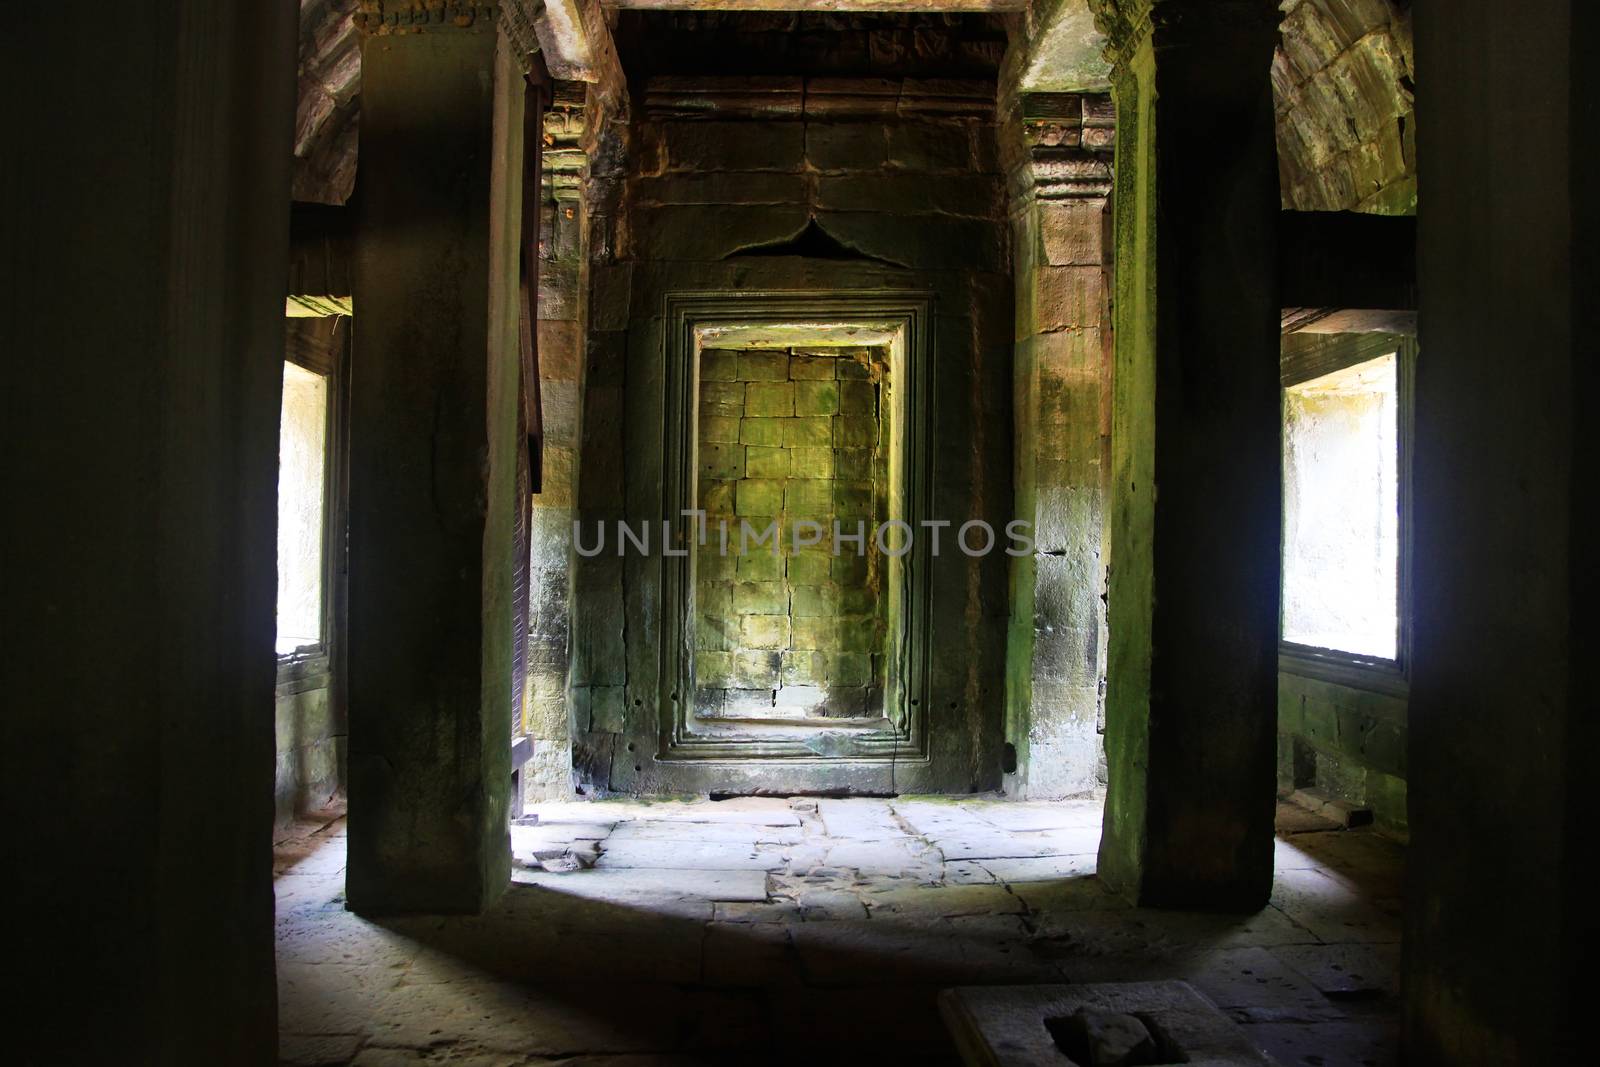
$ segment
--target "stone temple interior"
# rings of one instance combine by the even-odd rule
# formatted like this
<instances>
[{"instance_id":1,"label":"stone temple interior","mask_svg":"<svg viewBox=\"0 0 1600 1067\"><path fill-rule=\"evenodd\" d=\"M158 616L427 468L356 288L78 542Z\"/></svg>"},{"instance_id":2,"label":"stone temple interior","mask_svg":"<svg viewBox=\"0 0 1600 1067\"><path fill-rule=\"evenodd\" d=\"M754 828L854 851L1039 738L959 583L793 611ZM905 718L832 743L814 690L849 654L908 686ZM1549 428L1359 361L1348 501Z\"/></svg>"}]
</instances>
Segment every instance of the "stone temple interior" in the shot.
<instances>
[{"instance_id":1,"label":"stone temple interior","mask_svg":"<svg viewBox=\"0 0 1600 1067\"><path fill-rule=\"evenodd\" d=\"M806 1063L1480 1065L1588 1063L1580 971L1594 942L1579 800L1595 729L1575 663L1592 632L1595 453L1576 444L1598 362L1575 313L1600 290L1596 267L1596 5L1548 0L199 0L8 10L7 303L6 784L19 835L10 986L16 1064L605 1065Z\"/></svg>"}]
</instances>

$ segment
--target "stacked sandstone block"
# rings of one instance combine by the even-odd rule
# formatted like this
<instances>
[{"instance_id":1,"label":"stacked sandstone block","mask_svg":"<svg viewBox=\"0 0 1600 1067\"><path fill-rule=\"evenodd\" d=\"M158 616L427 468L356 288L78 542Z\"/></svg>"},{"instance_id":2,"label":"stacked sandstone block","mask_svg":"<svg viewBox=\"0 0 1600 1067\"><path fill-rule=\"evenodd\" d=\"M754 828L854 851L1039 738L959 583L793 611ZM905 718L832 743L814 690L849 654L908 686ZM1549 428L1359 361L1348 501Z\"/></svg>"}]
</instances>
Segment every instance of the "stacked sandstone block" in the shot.
<instances>
[{"instance_id":1,"label":"stacked sandstone block","mask_svg":"<svg viewBox=\"0 0 1600 1067\"><path fill-rule=\"evenodd\" d=\"M862 716L880 710L885 623L881 559L871 545L871 532L887 508L886 428L880 415L886 368L880 349L823 348L800 350L705 350L700 356L698 434L698 502L707 515L707 539L696 559L696 708L701 717L786 718ZM864 553L847 541L835 555L832 537L835 520L849 534L861 523L868 536ZM794 547L794 524L808 520L825 530L820 544ZM777 523L777 545L741 540L742 523L758 533Z\"/></svg>"}]
</instances>

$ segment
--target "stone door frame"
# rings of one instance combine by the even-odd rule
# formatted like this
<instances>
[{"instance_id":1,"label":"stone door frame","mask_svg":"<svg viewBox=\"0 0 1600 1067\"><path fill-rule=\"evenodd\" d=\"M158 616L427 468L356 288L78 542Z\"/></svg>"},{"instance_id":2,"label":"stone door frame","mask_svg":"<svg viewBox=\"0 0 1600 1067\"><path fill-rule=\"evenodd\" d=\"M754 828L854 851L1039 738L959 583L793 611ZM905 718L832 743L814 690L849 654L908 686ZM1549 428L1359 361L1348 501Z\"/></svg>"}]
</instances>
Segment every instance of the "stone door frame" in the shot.
<instances>
[{"instance_id":1,"label":"stone door frame","mask_svg":"<svg viewBox=\"0 0 1600 1067\"><path fill-rule=\"evenodd\" d=\"M919 531L932 499L933 296L923 290L717 291L666 294L664 306L664 387L662 515L672 526L675 544L691 549L684 556L663 557L659 763L703 764L709 761L780 761L798 775L797 789L815 776L819 787L834 782L840 764L926 764L930 758L927 718L931 641L931 560L923 537L897 563L900 579L890 583L889 661L884 710L892 728L868 732L807 726L807 739L752 736L748 738L709 737L693 729L693 656L694 522L683 514L696 508L696 426L698 353L709 337L720 347L738 347L793 336L795 345L820 336L834 337L833 344L886 345L891 348L894 406L889 416L899 442L897 458L904 476L890 487L890 514Z\"/></svg>"}]
</instances>

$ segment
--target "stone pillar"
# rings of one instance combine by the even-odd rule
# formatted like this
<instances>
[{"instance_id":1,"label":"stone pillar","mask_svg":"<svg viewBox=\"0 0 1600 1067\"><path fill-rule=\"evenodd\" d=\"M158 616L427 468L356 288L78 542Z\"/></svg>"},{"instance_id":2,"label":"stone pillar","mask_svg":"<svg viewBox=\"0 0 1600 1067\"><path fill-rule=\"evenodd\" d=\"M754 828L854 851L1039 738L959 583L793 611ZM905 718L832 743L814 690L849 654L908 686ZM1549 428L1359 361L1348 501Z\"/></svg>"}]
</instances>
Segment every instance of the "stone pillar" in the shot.
<instances>
[{"instance_id":1,"label":"stone pillar","mask_svg":"<svg viewBox=\"0 0 1600 1067\"><path fill-rule=\"evenodd\" d=\"M1586 54L1600 28L1595 4L1568 1L1518 6L1465 0L1453 5L1416 7L1420 194L1418 224L1419 352L1416 373L1414 488L1414 640L1408 744L1410 846L1404 935L1405 1057L1407 1064L1577 1063L1590 1059L1592 998L1582 993L1596 937L1586 796L1598 739L1590 656L1595 646L1597 484L1592 409L1597 387L1592 305L1600 284L1600 205L1591 183L1600 155L1600 74Z\"/></svg>"},{"instance_id":2,"label":"stone pillar","mask_svg":"<svg viewBox=\"0 0 1600 1067\"><path fill-rule=\"evenodd\" d=\"M1279 312L1275 273L1278 191L1270 73L1278 14L1274 0L1099 0L1099 20L1111 42L1117 127L1114 230L1117 262L1109 552L1109 652L1106 717L1109 788L1100 863L1102 877L1148 904L1247 910L1266 903L1272 878L1279 553Z\"/></svg>"},{"instance_id":3,"label":"stone pillar","mask_svg":"<svg viewBox=\"0 0 1600 1067\"><path fill-rule=\"evenodd\" d=\"M567 204L583 219L580 234L583 275L586 360L580 418L577 513L591 545L599 523L613 531L624 513L624 388L629 340L628 327L634 265L620 255L623 227L623 189L628 153L627 124L598 93L591 96L583 139L586 159L582 201ZM632 759L625 740L628 669L623 559L612 552L573 560L572 644L568 680L572 740L568 772L597 792L611 790L613 761Z\"/></svg>"},{"instance_id":4,"label":"stone pillar","mask_svg":"<svg viewBox=\"0 0 1600 1067\"><path fill-rule=\"evenodd\" d=\"M355 333L350 414L349 748L350 840L347 899L361 912L476 912L496 897L510 879L506 818L510 781L513 537L518 438L518 253L522 173L523 49L497 28L492 6L455 4L436 22L424 11L364 14L361 156L356 201L360 215L353 295L362 319Z\"/></svg>"},{"instance_id":5,"label":"stone pillar","mask_svg":"<svg viewBox=\"0 0 1600 1067\"><path fill-rule=\"evenodd\" d=\"M532 536L530 541L533 595L529 621L528 731L536 744L523 791L526 801L565 800L573 795L572 752L574 730L586 731L588 716L568 701L568 679L571 649L573 543L571 532L576 505L581 397L585 380L588 291L583 191L587 154L581 144L587 124L584 86L560 90L545 117L544 185L541 198L539 323L541 394L545 436L543 489L534 497Z\"/></svg>"},{"instance_id":6,"label":"stone pillar","mask_svg":"<svg viewBox=\"0 0 1600 1067\"><path fill-rule=\"evenodd\" d=\"M1007 741L1015 747L1016 768L1008 779L1008 792L1032 798L1060 797L1092 790L1104 775L1099 691L1104 672L1103 511L1109 440L1110 360L1108 210L1114 125L1111 99L1105 94L1035 93L1020 100L1021 153L1010 169L1017 320L1014 379L1016 517L1032 524L1034 551L1013 561L1007 668Z\"/></svg>"},{"instance_id":7,"label":"stone pillar","mask_svg":"<svg viewBox=\"0 0 1600 1067\"><path fill-rule=\"evenodd\" d=\"M297 5L194 0L186 3L127 6L15 5L5 11L4 93L13 102L0 222L5 275L0 347L7 355L3 566L6 681L4 804L31 814L12 825L7 1005L18 1018L6 1054L14 1063L269 1064L277 1062L272 887L274 616L278 416L282 387ZM64 57L92 76L62 76Z\"/></svg>"}]
</instances>

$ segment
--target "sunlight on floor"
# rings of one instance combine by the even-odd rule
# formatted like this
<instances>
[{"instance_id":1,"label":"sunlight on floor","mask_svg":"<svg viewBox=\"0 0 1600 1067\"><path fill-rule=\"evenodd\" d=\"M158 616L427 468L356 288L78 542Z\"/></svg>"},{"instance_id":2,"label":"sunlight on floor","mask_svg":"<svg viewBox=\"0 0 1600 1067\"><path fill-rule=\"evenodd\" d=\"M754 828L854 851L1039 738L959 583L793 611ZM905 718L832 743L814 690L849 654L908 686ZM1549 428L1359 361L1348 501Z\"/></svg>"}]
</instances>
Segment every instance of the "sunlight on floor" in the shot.
<instances>
[{"instance_id":1,"label":"sunlight on floor","mask_svg":"<svg viewBox=\"0 0 1600 1067\"><path fill-rule=\"evenodd\" d=\"M623 1055L620 1064L768 1062L805 1051L951 1062L954 1055L934 1007L934 993L952 985L1108 981L1177 977L1190 980L1284 1065L1393 1063L1401 847L1370 832L1313 830L1280 837L1273 904L1251 917L1131 909L1093 878L1101 798L1045 804L907 797L890 800L749 798L724 801L603 802L539 806L537 824L513 826L514 884L489 915L469 918L410 918L371 923L342 910L343 822L326 824L278 880L280 1001L286 1063L521 1063L532 1057Z\"/></svg>"}]
</instances>

